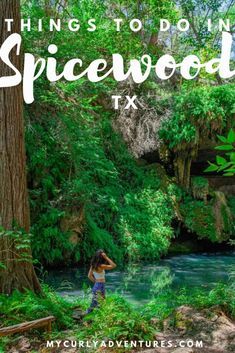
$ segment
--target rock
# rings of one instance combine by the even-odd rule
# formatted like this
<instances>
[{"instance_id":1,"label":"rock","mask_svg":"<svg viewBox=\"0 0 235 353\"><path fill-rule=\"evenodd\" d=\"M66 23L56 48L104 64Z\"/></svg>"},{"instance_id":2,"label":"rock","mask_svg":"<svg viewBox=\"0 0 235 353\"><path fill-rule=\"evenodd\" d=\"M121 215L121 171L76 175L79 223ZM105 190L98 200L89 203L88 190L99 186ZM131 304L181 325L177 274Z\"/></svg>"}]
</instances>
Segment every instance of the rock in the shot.
<instances>
[{"instance_id":1,"label":"rock","mask_svg":"<svg viewBox=\"0 0 235 353\"><path fill-rule=\"evenodd\" d=\"M211 319L212 322L215 322L219 317L219 316L215 314Z\"/></svg>"},{"instance_id":2,"label":"rock","mask_svg":"<svg viewBox=\"0 0 235 353\"><path fill-rule=\"evenodd\" d=\"M74 249L76 249L76 247L81 241L81 239L85 222L84 209L84 207L81 207L79 211L75 211L71 214L67 214L62 218L60 223L60 227L63 232L68 232L69 234L69 241L72 246L72 249L64 251L63 254L63 262L64 264L72 258L74 254Z\"/></svg>"},{"instance_id":3,"label":"rock","mask_svg":"<svg viewBox=\"0 0 235 353\"><path fill-rule=\"evenodd\" d=\"M157 348L155 349L149 349L139 352L142 353L170 353L169 350L162 348Z\"/></svg>"},{"instance_id":4,"label":"rock","mask_svg":"<svg viewBox=\"0 0 235 353\"><path fill-rule=\"evenodd\" d=\"M193 195L194 198L204 200L204 202L207 202L207 197L209 193L209 185L208 180L204 177L200 176L196 176L191 178L191 187Z\"/></svg>"},{"instance_id":5,"label":"rock","mask_svg":"<svg viewBox=\"0 0 235 353\"><path fill-rule=\"evenodd\" d=\"M158 340L165 340L165 336L164 333L158 333L155 335L155 339Z\"/></svg>"},{"instance_id":6,"label":"rock","mask_svg":"<svg viewBox=\"0 0 235 353\"><path fill-rule=\"evenodd\" d=\"M85 220L84 212L84 208L82 207L78 212L64 216L60 223L61 230L66 232L69 231L70 231L73 236L76 235L79 237L82 233Z\"/></svg>"},{"instance_id":7,"label":"rock","mask_svg":"<svg viewBox=\"0 0 235 353\"><path fill-rule=\"evenodd\" d=\"M82 320L82 319L86 314L85 312L80 309L75 309L72 314L72 318L76 320Z\"/></svg>"},{"instance_id":8,"label":"rock","mask_svg":"<svg viewBox=\"0 0 235 353\"><path fill-rule=\"evenodd\" d=\"M180 348L169 350L169 353L185 353L192 352L199 353L197 352L206 353L227 353L235 351L235 323L228 318L222 311L217 308L211 309L206 309L199 311L187 306L182 306L174 310L176 311L165 320L164 339L172 339L172 331L176 335L175 339L186 340L185 336L195 341L203 341L203 348Z\"/></svg>"},{"instance_id":9,"label":"rock","mask_svg":"<svg viewBox=\"0 0 235 353\"><path fill-rule=\"evenodd\" d=\"M190 348L179 348L175 349L172 351L170 352L173 353L194 353L194 351Z\"/></svg>"},{"instance_id":10,"label":"rock","mask_svg":"<svg viewBox=\"0 0 235 353\"><path fill-rule=\"evenodd\" d=\"M17 337L13 342L14 346L10 349L8 353L19 353L30 352L31 350L31 346L30 342L28 338L24 336L19 336L21 337Z\"/></svg>"},{"instance_id":11,"label":"rock","mask_svg":"<svg viewBox=\"0 0 235 353\"><path fill-rule=\"evenodd\" d=\"M217 321L218 322L218 326L216 328L212 333L213 342L213 346L218 349L224 349L225 352L230 345L231 347L231 341L233 341L234 337L232 334L235 333L235 326L225 315L221 315Z\"/></svg>"},{"instance_id":12,"label":"rock","mask_svg":"<svg viewBox=\"0 0 235 353\"><path fill-rule=\"evenodd\" d=\"M12 347L9 352L10 353L20 353L19 350L18 350L14 347Z\"/></svg>"},{"instance_id":13,"label":"rock","mask_svg":"<svg viewBox=\"0 0 235 353\"><path fill-rule=\"evenodd\" d=\"M224 193L220 191L215 191L214 193L214 197L215 199L213 209L215 217L215 223L217 235L217 239L220 241L218 242L229 239L229 237L233 232L233 218L232 213L228 205L228 203L226 197Z\"/></svg>"},{"instance_id":14,"label":"rock","mask_svg":"<svg viewBox=\"0 0 235 353\"><path fill-rule=\"evenodd\" d=\"M156 325L160 324L160 320L157 318L153 317L152 319L151 317L150 323L153 325L158 326Z\"/></svg>"},{"instance_id":15,"label":"rock","mask_svg":"<svg viewBox=\"0 0 235 353\"><path fill-rule=\"evenodd\" d=\"M25 337L23 337L20 341L18 345L19 345L19 347L22 352L26 352L30 350L31 346L29 339Z\"/></svg>"}]
</instances>

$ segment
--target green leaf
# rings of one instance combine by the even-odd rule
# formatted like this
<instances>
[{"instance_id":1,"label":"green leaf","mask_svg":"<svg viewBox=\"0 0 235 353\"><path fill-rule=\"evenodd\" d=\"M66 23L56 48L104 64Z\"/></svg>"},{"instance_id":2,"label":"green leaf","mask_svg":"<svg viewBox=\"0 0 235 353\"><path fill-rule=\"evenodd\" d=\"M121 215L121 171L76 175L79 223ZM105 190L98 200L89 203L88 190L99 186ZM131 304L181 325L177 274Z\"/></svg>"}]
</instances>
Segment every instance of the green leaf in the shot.
<instances>
[{"instance_id":1,"label":"green leaf","mask_svg":"<svg viewBox=\"0 0 235 353\"><path fill-rule=\"evenodd\" d=\"M4 269L5 271L6 267L1 261L0 264L0 269Z\"/></svg>"},{"instance_id":2,"label":"green leaf","mask_svg":"<svg viewBox=\"0 0 235 353\"><path fill-rule=\"evenodd\" d=\"M218 168L218 172L223 170L233 165L233 163L231 162L227 163L224 163L226 164L222 165Z\"/></svg>"},{"instance_id":3,"label":"green leaf","mask_svg":"<svg viewBox=\"0 0 235 353\"><path fill-rule=\"evenodd\" d=\"M226 176L233 176L235 174L231 173L226 173L222 175Z\"/></svg>"},{"instance_id":4,"label":"green leaf","mask_svg":"<svg viewBox=\"0 0 235 353\"><path fill-rule=\"evenodd\" d=\"M226 159L220 156L216 156L216 160L217 164L222 165L226 164L227 163Z\"/></svg>"},{"instance_id":5,"label":"green leaf","mask_svg":"<svg viewBox=\"0 0 235 353\"><path fill-rule=\"evenodd\" d=\"M223 136L217 135L218 138L221 142L226 143L228 142L226 138Z\"/></svg>"},{"instance_id":6,"label":"green leaf","mask_svg":"<svg viewBox=\"0 0 235 353\"><path fill-rule=\"evenodd\" d=\"M223 145L215 147L216 150L232 150L235 148L231 145Z\"/></svg>"},{"instance_id":7,"label":"green leaf","mask_svg":"<svg viewBox=\"0 0 235 353\"><path fill-rule=\"evenodd\" d=\"M235 130L231 129L230 129L227 139L228 143L233 144L231 143L235 143Z\"/></svg>"},{"instance_id":8,"label":"green leaf","mask_svg":"<svg viewBox=\"0 0 235 353\"><path fill-rule=\"evenodd\" d=\"M217 171L218 170L218 166L212 163L210 163L210 166L203 171L206 172L210 172Z\"/></svg>"},{"instance_id":9,"label":"green leaf","mask_svg":"<svg viewBox=\"0 0 235 353\"><path fill-rule=\"evenodd\" d=\"M229 153L229 154L231 162L234 162L235 164L235 152L233 152Z\"/></svg>"},{"instance_id":10,"label":"green leaf","mask_svg":"<svg viewBox=\"0 0 235 353\"><path fill-rule=\"evenodd\" d=\"M18 249L29 249L30 248L29 245L25 244L24 245L23 243L18 245L17 244L16 249L20 250Z\"/></svg>"},{"instance_id":11,"label":"green leaf","mask_svg":"<svg viewBox=\"0 0 235 353\"><path fill-rule=\"evenodd\" d=\"M235 168L229 168L231 169L227 169L226 172L227 174L227 172L235 174Z\"/></svg>"}]
</instances>

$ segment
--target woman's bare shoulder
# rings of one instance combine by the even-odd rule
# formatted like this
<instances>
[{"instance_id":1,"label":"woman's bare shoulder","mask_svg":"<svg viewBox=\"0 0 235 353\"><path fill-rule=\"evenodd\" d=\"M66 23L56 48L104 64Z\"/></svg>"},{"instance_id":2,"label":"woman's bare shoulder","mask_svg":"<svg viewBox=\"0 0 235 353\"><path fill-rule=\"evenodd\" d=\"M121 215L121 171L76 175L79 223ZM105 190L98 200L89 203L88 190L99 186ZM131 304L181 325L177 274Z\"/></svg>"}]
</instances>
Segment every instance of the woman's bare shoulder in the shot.
<instances>
[{"instance_id":1,"label":"woman's bare shoulder","mask_svg":"<svg viewBox=\"0 0 235 353\"><path fill-rule=\"evenodd\" d=\"M100 265L99 267L95 269L93 267L92 271L94 272L97 272L98 273L103 271L103 267L102 266L104 265Z\"/></svg>"}]
</instances>

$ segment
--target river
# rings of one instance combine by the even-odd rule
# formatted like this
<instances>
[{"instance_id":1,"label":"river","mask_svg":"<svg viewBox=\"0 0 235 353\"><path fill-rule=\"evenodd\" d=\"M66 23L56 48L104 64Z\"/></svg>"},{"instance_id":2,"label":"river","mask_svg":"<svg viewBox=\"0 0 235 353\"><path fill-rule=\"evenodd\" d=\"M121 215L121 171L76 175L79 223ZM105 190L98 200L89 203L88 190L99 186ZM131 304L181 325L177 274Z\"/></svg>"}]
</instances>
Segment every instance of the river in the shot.
<instances>
[{"instance_id":1,"label":"river","mask_svg":"<svg viewBox=\"0 0 235 353\"><path fill-rule=\"evenodd\" d=\"M174 290L184 287L196 288L202 288L209 291L219 283L227 283L229 279L229 274L231 270L235 271L235 252L226 252L228 253L178 255L160 260L154 263L135 265L130 266L122 270L107 271L107 282L106 287L108 292L117 292L121 294L131 303L139 306L148 302L156 295L167 287L171 287ZM87 288L92 285L87 278L88 268L83 267L79 268L72 268L60 270L51 270L45 276L44 280L61 295L71 299L78 296L83 296Z\"/></svg>"}]
</instances>

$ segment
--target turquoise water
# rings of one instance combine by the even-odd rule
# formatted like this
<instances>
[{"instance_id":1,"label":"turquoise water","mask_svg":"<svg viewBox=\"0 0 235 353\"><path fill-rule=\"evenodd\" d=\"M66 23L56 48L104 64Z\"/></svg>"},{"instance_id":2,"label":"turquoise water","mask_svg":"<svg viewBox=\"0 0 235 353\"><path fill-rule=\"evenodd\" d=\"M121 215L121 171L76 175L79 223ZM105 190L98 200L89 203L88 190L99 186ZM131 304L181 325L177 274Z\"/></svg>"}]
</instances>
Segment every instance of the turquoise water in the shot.
<instances>
[{"instance_id":1,"label":"turquoise water","mask_svg":"<svg viewBox=\"0 0 235 353\"><path fill-rule=\"evenodd\" d=\"M174 256L154 263L137 266L132 266L120 271L116 270L107 272L107 282L106 287L108 292L116 292L120 293L130 302L137 305L141 305L147 303L158 293L170 286L174 291L183 287L211 289L215 287L217 283L227 283L229 279L229 274L231 270L235 271L235 252L231 253L203 254L194 254ZM49 284L59 293L64 296L70 297L85 296L84 289L92 285L87 278L88 268L74 268L49 271L45 278L45 282Z\"/></svg>"}]
</instances>

